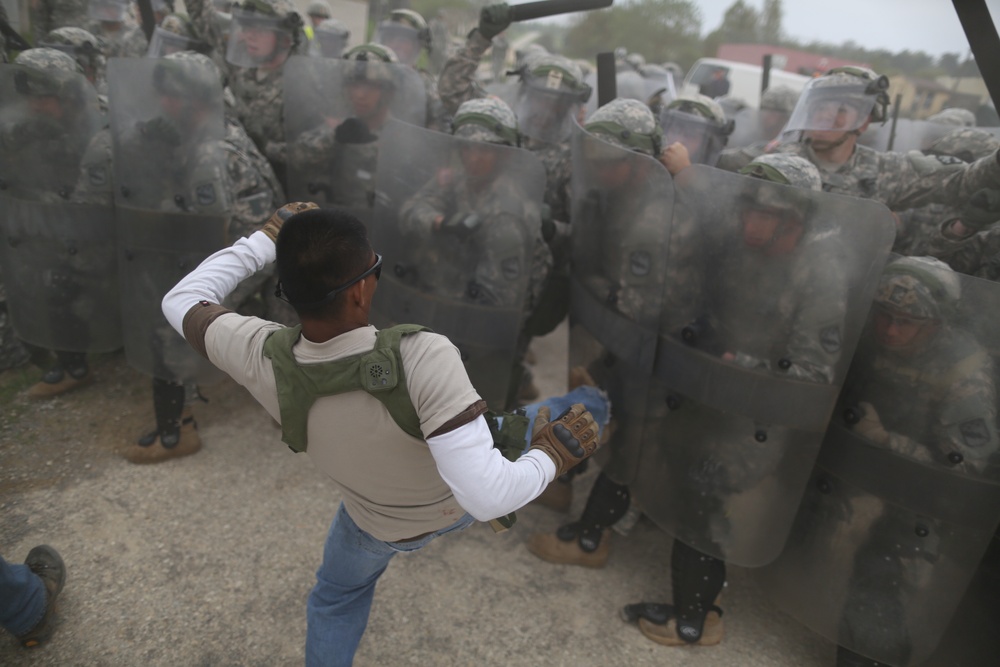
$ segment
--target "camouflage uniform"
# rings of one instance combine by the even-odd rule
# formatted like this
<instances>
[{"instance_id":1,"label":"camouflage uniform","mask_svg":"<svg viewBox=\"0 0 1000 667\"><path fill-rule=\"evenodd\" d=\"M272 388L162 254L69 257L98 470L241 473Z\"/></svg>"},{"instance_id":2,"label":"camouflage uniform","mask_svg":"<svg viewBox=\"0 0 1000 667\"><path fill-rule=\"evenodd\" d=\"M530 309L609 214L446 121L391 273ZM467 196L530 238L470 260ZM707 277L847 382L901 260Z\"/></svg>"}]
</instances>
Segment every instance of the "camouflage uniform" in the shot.
<instances>
[{"instance_id":1,"label":"camouflage uniform","mask_svg":"<svg viewBox=\"0 0 1000 667\"><path fill-rule=\"evenodd\" d=\"M946 475L982 476L990 457L998 451L997 406L993 360L971 334L949 322L960 296L958 279L944 264L924 257L901 259L887 266L875 297L875 318L879 312L925 322L924 327L940 327L929 339L900 350L878 344L873 334L855 357L841 399L846 407L861 404L865 413L854 427L865 439L904 458L947 470ZM913 512L884 500L869 512L859 512L864 523L873 512L876 518L867 526L867 537L855 553L840 625L841 636L854 648L892 660L892 664L909 664L915 638L908 635L907 610L920 598L924 571L945 569L952 548L946 545L952 527L929 517L921 517L924 533L913 538ZM858 665L859 655L842 646L838 654L838 665ZM928 541L938 536L943 542L936 550ZM847 513L843 520L850 525L853 514ZM884 665L869 659L865 664Z\"/></svg>"},{"instance_id":2,"label":"camouflage uniform","mask_svg":"<svg viewBox=\"0 0 1000 667\"><path fill-rule=\"evenodd\" d=\"M106 47L103 41L84 29L73 27L62 27L49 33L40 41L40 46L48 47L60 50L74 57L81 66L88 79L103 96L107 94L106 68L107 60L104 54Z\"/></svg>"},{"instance_id":3,"label":"camouflage uniform","mask_svg":"<svg viewBox=\"0 0 1000 667\"><path fill-rule=\"evenodd\" d=\"M88 0L38 0L29 3L31 23L35 35L43 35L61 27L87 27L89 22L88 11Z\"/></svg>"},{"instance_id":4,"label":"camouflage uniform","mask_svg":"<svg viewBox=\"0 0 1000 667\"><path fill-rule=\"evenodd\" d=\"M767 139L755 142L747 146L728 148L722 152L716 165L718 168L729 171L738 171L758 157L765 154L769 145L773 142L774 136ZM786 86L775 86L765 91L761 97L760 108L761 112L770 112L776 114L783 114L786 118L793 111L799 96L798 92Z\"/></svg>"},{"instance_id":5,"label":"camouflage uniform","mask_svg":"<svg viewBox=\"0 0 1000 667\"><path fill-rule=\"evenodd\" d=\"M952 125L960 127L975 127L977 123L975 114L967 109L957 108L947 108L927 118L928 121L941 124Z\"/></svg>"},{"instance_id":6,"label":"camouflage uniform","mask_svg":"<svg viewBox=\"0 0 1000 667\"><path fill-rule=\"evenodd\" d=\"M972 256L965 260L957 259L961 265L966 266L977 255L981 257L973 248L977 246L982 247L980 242L966 244L963 239L952 239L942 234L942 228L953 220L960 217L960 207L941 204L932 204L900 213L900 227L893 250L900 254L912 256L930 255L944 259L945 254L951 257L951 253L961 247L963 254L972 251ZM993 153L1000 147L1000 141L989 133L971 128L962 128L932 142L923 153L951 157L970 163ZM964 273L975 273L951 264L951 259L946 259L954 269Z\"/></svg>"},{"instance_id":7,"label":"camouflage uniform","mask_svg":"<svg viewBox=\"0 0 1000 667\"><path fill-rule=\"evenodd\" d=\"M391 12L389 18L376 31L373 42L392 47L393 40L383 33L383 30L412 32L410 37L416 40L420 48L431 54L433 47L430 29L422 16L411 9L396 9ZM440 131L447 131L449 120L452 114L446 112L439 95L437 78L427 70L416 65L416 60L419 56L419 49L412 60L402 59L400 60L417 71L424 83L426 98L426 127Z\"/></svg>"},{"instance_id":8,"label":"camouflage uniform","mask_svg":"<svg viewBox=\"0 0 1000 667\"><path fill-rule=\"evenodd\" d=\"M274 19L277 28L292 38L287 53L276 53L268 67L237 66L226 60L223 69L229 87L235 95L235 115L259 149L271 162L278 177L284 184L285 174L285 140L284 131L283 66L287 57L305 50L301 18L289 0L248 0L242 4L248 10L255 10L260 17ZM217 54L226 54L227 41L215 16L215 11L207 0L188 0L186 4L192 24L199 37L213 47ZM240 9L240 5L234 5L234 9Z\"/></svg>"}]
</instances>

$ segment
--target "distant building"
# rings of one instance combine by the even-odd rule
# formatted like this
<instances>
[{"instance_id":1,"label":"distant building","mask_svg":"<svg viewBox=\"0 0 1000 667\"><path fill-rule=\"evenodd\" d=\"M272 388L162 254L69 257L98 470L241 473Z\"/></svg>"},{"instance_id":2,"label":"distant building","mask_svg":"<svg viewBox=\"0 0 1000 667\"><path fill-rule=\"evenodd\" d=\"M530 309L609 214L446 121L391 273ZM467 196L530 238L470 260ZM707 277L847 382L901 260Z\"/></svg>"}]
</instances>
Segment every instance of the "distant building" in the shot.
<instances>
[{"instance_id":1,"label":"distant building","mask_svg":"<svg viewBox=\"0 0 1000 667\"><path fill-rule=\"evenodd\" d=\"M869 66L862 62L825 56L793 49L765 44L724 44L719 47L716 58L730 60L760 66L765 55L772 55L772 67L795 73L811 76L817 75L835 67L846 66Z\"/></svg>"}]
</instances>

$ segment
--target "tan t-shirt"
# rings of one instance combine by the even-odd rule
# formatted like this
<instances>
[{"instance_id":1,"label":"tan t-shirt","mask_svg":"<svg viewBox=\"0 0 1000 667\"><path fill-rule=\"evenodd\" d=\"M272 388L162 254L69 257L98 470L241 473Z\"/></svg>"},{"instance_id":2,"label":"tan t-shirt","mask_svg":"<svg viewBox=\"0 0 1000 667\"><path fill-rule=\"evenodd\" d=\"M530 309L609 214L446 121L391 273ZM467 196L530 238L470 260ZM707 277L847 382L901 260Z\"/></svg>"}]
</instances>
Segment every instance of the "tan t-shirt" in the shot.
<instances>
[{"instance_id":1,"label":"tan t-shirt","mask_svg":"<svg viewBox=\"0 0 1000 667\"><path fill-rule=\"evenodd\" d=\"M361 390L318 399L309 413L307 454L315 467L330 475L342 492L346 510L358 526L381 541L396 541L435 531L454 523L465 513L438 472L426 442L403 433L381 402ZM423 332L402 337L400 348L408 391L419 418L425 438L480 399L468 378L457 349L447 338L433 333ZM281 421L271 361L262 355L267 333L281 326L261 319L231 313L220 316L208 328L205 340L209 359L247 389L275 420ZM329 361L370 351L374 346L377 330L370 326L348 332L320 345L300 337L292 351L297 362L304 365Z\"/></svg>"}]
</instances>

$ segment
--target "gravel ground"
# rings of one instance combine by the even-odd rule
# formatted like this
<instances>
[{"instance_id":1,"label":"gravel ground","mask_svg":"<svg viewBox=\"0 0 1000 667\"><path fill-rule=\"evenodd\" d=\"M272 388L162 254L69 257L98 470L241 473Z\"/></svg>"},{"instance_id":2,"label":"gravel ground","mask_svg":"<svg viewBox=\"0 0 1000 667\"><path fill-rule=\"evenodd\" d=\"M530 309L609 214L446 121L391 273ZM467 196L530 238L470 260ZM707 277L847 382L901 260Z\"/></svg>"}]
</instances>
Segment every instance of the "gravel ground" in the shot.
<instances>
[{"instance_id":1,"label":"gravel ground","mask_svg":"<svg viewBox=\"0 0 1000 667\"><path fill-rule=\"evenodd\" d=\"M153 466L135 466L121 459L118 451L152 424L150 382L116 354L95 358L96 384L48 401L29 402L20 392L41 375L32 368L0 373L0 554L19 563L34 544L47 543L61 551L69 571L56 634L47 646L29 653L7 638L0 639L0 665L11 667L51 665L196 666L302 664L305 632L305 602L339 496L330 482L282 445L278 428L242 388L229 381L202 389L211 402L195 407L205 448L194 456ZM732 566L724 600L726 637L719 647L672 649L654 644L617 617L624 603L669 597L669 538L643 518L626 538L614 535L611 560L603 571L545 564L528 553L523 542L534 532L555 530L567 517L536 505L522 509L516 529L497 536L483 523L433 544L415 555L396 558L379 584L370 623L355 662L358 666L392 665L581 666L600 665L722 667L819 667L833 664L834 648L770 606L746 571ZM564 392L566 333L564 328L535 342L537 381L544 395ZM595 470L578 479L572 514L579 514Z\"/></svg>"}]
</instances>

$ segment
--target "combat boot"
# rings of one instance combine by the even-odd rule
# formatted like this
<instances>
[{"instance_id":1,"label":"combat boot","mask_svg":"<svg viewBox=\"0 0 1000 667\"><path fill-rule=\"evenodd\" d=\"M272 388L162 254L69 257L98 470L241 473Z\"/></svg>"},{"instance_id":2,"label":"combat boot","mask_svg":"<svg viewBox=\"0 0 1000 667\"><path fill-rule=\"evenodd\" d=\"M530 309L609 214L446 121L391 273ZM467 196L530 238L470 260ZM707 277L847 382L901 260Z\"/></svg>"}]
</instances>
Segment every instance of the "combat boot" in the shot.
<instances>
[{"instance_id":1,"label":"combat boot","mask_svg":"<svg viewBox=\"0 0 1000 667\"><path fill-rule=\"evenodd\" d=\"M584 551L575 535L567 540L561 538L559 534L539 533L532 536L527 543L528 550L534 555L547 562L558 564L576 565L594 568L603 568L607 563L610 553L610 532L607 528L601 532L601 538L593 551Z\"/></svg>"},{"instance_id":2,"label":"combat boot","mask_svg":"<svg viewBox=\"0 0 1000 667\"><path fill-rule=\"evenodd\" d=\"M46 590L45 612L41 620L27 633L18 637L22 646L26 648L34 648L39 646L50 638L54 630L55 606L56 600L64 585L66 576L66 570L65 565L59 554L52 547L45 545L39 545L30 550L25 562L29 569L42 580Z\"/></svg>"},{"instance_id":3,"label":"combat boot","mask_svg":"<svg viewBox=\"0 0 1000 667\"><path fill-rule=\"evenodd\" d=\"M58 367L47 372L40 381L27 390L27 395L32 398L46 398L56 396L90 384L93 380L93 374L86 368L74 371L68 371Z\"/></svg>"},{"instance_id":4,"label":"combat boot","mask_svg":"<svg viewBox=\"0 0 1000 667\"><path fill-rule=\"evenodd\" d=\"M197 429L197 424L189 410L185 409L182 413L180 427L176 432L161 433L155 430L139 438L137 442L129 446L125 451L123 455L125 459L133 463L142 464L155 463L194 454L201 449L201 442Z\"/></svg>"},{"instance_id":5,"label":"combat boot","mask_svg":"<svg viewBox=\"0 0 1000 667\"><path fill-rule=\"evenodd\" d=\"M722 609L718 607L719 597L707 613L699 637L696 628L687 623L682 623L679 631L676 616L671 605L665 605L645 603L626 606L622 612L622 619L631 622L637 620L639 628L643 635L655 642L667 646L711 646L719 644L723 637Z\"/></svg>"}]
</instances>

